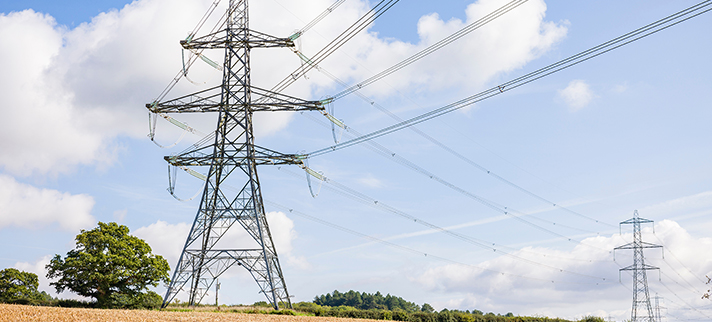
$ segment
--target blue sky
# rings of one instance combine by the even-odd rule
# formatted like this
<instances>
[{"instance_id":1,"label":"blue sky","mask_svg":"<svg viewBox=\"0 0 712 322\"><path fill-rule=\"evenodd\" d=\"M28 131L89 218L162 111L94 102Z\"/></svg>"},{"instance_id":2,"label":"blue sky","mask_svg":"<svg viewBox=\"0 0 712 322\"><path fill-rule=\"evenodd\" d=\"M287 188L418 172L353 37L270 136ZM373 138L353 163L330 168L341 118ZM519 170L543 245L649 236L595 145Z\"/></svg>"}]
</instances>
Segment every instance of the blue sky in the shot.
<instances>
[{"instance_id":1,"label":"blue sky","mask_svg":"<svg viewBox=\"0 0 712 322\"><path fill-rule=\"evenodd\" d=\"M486 169L489 174L457 158L408 129L377 139L377 143L449 183L451 188L361 145L310 159L310 166L330 178L315 199L310 195L304 173L297 167L260 167L260 178L288 289L298 302L337 289L389 293L437 307L574 318L591 313L620 321L630 316L631 280L625 273L618 284L618 269L631 263L630 254L617 252L614 263L611 248L631 241L630 226L620 236L617 225L637 211L657 224L644 230L644 240L666 246L665 258L658 252L646 253L651 264L661 267L661 275L650 273L650 289L664 297L669 320L705 320L712 316L709 301L700 299L704 277L712 268L709 214L712 205L709 95L712 82L708 57L712 44L705 31L712 24L712 14L704 15L502 95L419 125L419 129ZM68 252L79 229L91 229L99 221L116 221L126 225L174 266L198 201L178 202L165 190L168 181L164 155L176 153L200 138L188 134L175 148L161 149L149 141L145 108L181 68L179 40L185 38L212 1L139 0L128 5L126 1L6 1L0 4L0 32L4 40L0 64L5 72L0 148L0 265L41 272L49 256ZM402 118L413 117L537 69L695 4L691 1L613 1L581 2L533 0L419 62L364 89L363 94ZM403 59L505 3L495 0L434 2L402 0L367 30L321 63L321 67L352 85ZM287 153L312 151L334 144L327 120L318 114L273 114L256 116L257 144ZM251 2L251 27L275 35L288 36L331 4L328 0L297 3L280 0ZM368 8L368 2L349 0L302 37L304 54L314 54ZM297 57L286 49L262 49L252 51L254 85L270 88L300 65ZM376 130L396 122L353 94L335 103L335 115L361 134ZM221 303L251 303L262 299L254 283L244 271L234 270L222 279ZM285 91L311 100L330 96L342 88L315 70ZM198 63L189 73L198 86L183 79L169 97L180 96L219 81L219 74ZM430 229L383 209L384 204L418 219L494 245L497 252ZM201 188L201 181L179 172L176 195L188 199ZM214 128L214 115L175 117L206 133ZM169 146L182 132L159 120L156 141ZM301 213L407 248L413 252L320 224ZM522 220L500 213L463 194L458 189L507 207ZM363 203L343 195L334 182L369 196ZM210 52L209 57L220 62L220 52ZM51 290L43 278L41 288Z\"/></svg>"}]
</instances>

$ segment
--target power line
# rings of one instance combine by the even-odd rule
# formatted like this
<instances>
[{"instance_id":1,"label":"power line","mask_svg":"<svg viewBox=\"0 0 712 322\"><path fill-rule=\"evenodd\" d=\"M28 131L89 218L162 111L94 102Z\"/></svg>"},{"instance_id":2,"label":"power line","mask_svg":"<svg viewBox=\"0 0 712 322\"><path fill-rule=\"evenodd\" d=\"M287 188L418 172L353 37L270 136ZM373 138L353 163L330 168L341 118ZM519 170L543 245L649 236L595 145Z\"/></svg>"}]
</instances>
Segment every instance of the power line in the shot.
<instances>
[{"instance_id":1,"label":"power line","mask_svg":"<svg viewBox=\"0 0 712 322\"><path fill-rule=\"evenodd\" d=\"M524 193L556 208L559 208L571 214L611 227L615 226L598 220L594 218L587 216L551 201L529 190L506 179L488 169L463 155L429 135L420 130L414 126L407 127L417 134L473 167L502 182ZM356 92L356 95L366 102L375 107L390 117L399 122L403 121L402 119L378 103L359 92ZM324 69L316 65L316 69L339 84L346 86L346 84L338 78ZM339 125L347 131L361 137L361 134L351 127L341 124ZM309 119L314 120L314 118L308 117ZM334 126L332 123L332 132Z\"/></svg>"},{"instance_id":2,"label":"power line","mask_svg":"<svg viewBox=\"0 0 712 322\"><path fill-rule=\"evenodd\" d=\"M704 313L687 302L675 292L665 283L662 281L660 281L661 285L662 285L676 297L689 308L699 313L709 319L712 319L712 316L710 316Z\"/></svg>"},{"instance_id":3,"label":"power line","mask_svg":"<svg viewBox=\"0 0 712 322\"><path fill-rule=\"evenodd\" d=\"M486 250L491 250L494 252L520 259L531 264L542 266L540 263L535 263L516 255L509 253L519 251L547 257L588 262L594 262L591 260L575 259L547 254L543 254L531 251L518 250L508 246L495 243L455 232L452 229L444 228L414 216L391 206L379 200L376 200L366 195L329 178L323 182L328 183L324 187L341 195L369 206L398 216L411 222L416 223L438 232L446 234L469 243L471 243ZM288 170L284 170L279 166L277 169L298 177L299 175ZM560 268L547 265L543 266L561 271L567 271ZM585 275L588 277L606 279L600 277ZM511 250L511 252L503 251L502 248ZM596 262L609 262L605 261L596 260ZM579 273L571 272L571 273L579 275Z\"/></svg>"},{"instance_id":4,"label":"power line","mask_svg":"<svg viewBox=\"0 0 712 322\"><path fill-rule=\"evenodd\" d=\"M606 281L606 278L579 273L545 264L518 256L508 252L501 250L501 248L507 248L511 250L517 251L510 247L493 243L461 234L455 232L449 229L444 228L418 218L369 197L330 179L323 178L323 180L329 184L337 188L331 190L350 198L377 208L390 212L408 220L422 225L439 232L444 233L487 250L491 250L504 255L533 265L540 266L566 273ZM204 181L207 176L194 173L194 172L184 168L187 172ZM222 188L238 191L240 190L224 183ZM571 260L571 259L558 256L554 256L543 254L545 256ZM284 171L298 177L298 175L289 171ZM528 251L526 252L541 255L535 252ZM280 171L282 167L277 167ZM593 260L583 260L589 262Z\"/></svg>"},{"instance_id":5,"label":"power line","mask_svg":"<svg viewBox=\"0 0 712 322\"><path fill-rule=\"evenodd\" d=\"M685 283L691 288L687 289L697 294L702 294L705 292L696 289L695 286L694 286L690 283L670 265L667 261L663 260L673 272L675 272L680 278ZM682 286L679 282L676 281L666 274L664 272L663 275L664 275L679 285Z\"/></svg>"},{"instance_id":6,"label":"power line","mask_svg":"<svg viewBox=\"0 0 712 322\"><path fill-rule=\"evenodd\" d=\"M457 261L418 250L397 244L350 229L304 213L269 200L265 199L265 203L281 209L288 212L332 228L386 245L390 247L397 248L408 252L442 261L451 263L497 274L539 281L549 283L588 285L599 285L608 283L586 283L564 282L544 279L508 273L490 269Z\"/></svg>"},{"instance_id":7,"label":"power line","mask_svg":"<svg viewBox=\"0 0 712 322\"><path fill-rule=\"evenodd\" d=\"M188 69L192 66L204 49L197 49L194 55L189 58L187 63L184 62L183 68L154 100L155 102L162 101L175 86L181 78L185 77ZM220 2L220 0L216 0L211 5L201 20L191 32L189 38L196 34L204 25L206 23L207 19L215 10ZM226 25L229 11L227 10L208 34L212 34L219 30L222 30Z\"/></svg>"},{"instance_id":8,"label":"power line","mask_svg":"<svg viewBox=\"0 0 712 322\"><path fill-rule=\"evenodd\" d=\"M274 86L271 90L273 92L281 92L293 83L307 72L312 69L314 65L318 64L355 36L388 10L400 0L382 0L375 6L348 28L308 60L310 63L301 65L296 70Z\"/></svg>"},{"instance_id":9,"label":"power line","mask_svg":"<svg viewBox=\"0 0 712 322\"><path fill-rule=\"evenodd\" d=\"M702 292L697 292L693 289L688 288L672 278L670 275L663 273L665 272L660 272L662 273L661 275L666 277L668 279L676 284L681 288L684 290L696 295L702 294ZM659 281L662 282L662 280Z\"/></svg>"},{"instance_id":10,"label":"power line","mask_svg":"<svg viewBox=\"0 0 712 322\"><path fill-rule=\"evenodd\" d=\"M409 168L475 201L497 212L501 213L535 228L572 242L580 243L580 241L571 238L555 232L547 228L538 225L524 219L522 217L527 215L534 219L551 224L557 227L557 223L533 216L524 213L485 198L470 192L444 179L421 167L379 144L373 141L366 141L367 145L366 147L401 165ZM596 233L560 224L558 226L591 233ZM304 114L306 117L313 118L312 116Z\"/></svg>"},{"instance_id":11,"label":"power line","mask_svg":"<svg viewBox=\"0 0 712 322\"><path fill-rule=\"evenodd\" d=\"M399 69L445 46L471 32L501 16L522 4L528 0L516 0L508 3L462 29L452 34L433 45L403 61L367 80L351 87L341 92L347 94L341 95L335 95L334 98L341 97L354 92L362 99L397 121L404 121L381 105L356 91L364 86L374 82ZM608 226L615 227L612 225L584 215L567 208L540 196L498 175L461 154L415 127L409 128L424 138L472 166L482 171L496 179L521 191L526 194L569 213ZM342 86L347 87L348 85L337 77L324 69L314 62L305 59L305 63L312 64L312 67ZM324 12L330 12L337 6L344 1L340 0ZM308 26L313 25L317 19L320 20L324 13L306 25ZM355 132L352 128L344 126L342 127L348 131ZM295 33L295 35L301 35L302 31ZM301 58L305 57L299 53L298 54ZM309 28L304 27L304 31Z\"/></svg>"},{"instance_id":12,"label":"power line","mask_svg":"<svg viewBox=\"0 0 712 322\"><path fill-rule=\"evenodd\" d=\"M421 51L398 63L367 79L344 90L332 96L334 100L340 99L369 85L407 66L450 44L477 29L498 18L517 7L527 2L529 0L514 0L497 9L463 28Z\"/></svg>"},{"instance_id":13,"label":"power line","mask_svg":"<svg viewBox=\"0 0 712 322\"><path fill-rule=\"evenodd\" d=\"M374 106L399 122L404 121L401 119L377 102L364 95L357 90L355 94L370 105ZM518 168L524 172L550 185L557 186L552 183L531 173L526 170L521 168L482 146L478 143L449 125L447 126L462 136L470 140L483 148L492 154L500 158ZM575 215L581 216L611 227L615 226L604 222L600 222L594 218L589 218L579 213L573 211L559 204L556 204L540 196L537 195L533 197L540 199L545 202L551 204ZM348 88L348 84L318 65L316 63L313 67L318 71L342 86ZM486 172L490 175L496 178L501 178L494 173L488 170L470 159L462 160L468 163L475 163L475 167ZM421 134L428 136L426 138L437 145L442 146L447 152L449 148L440 142L424 133ZM533 194L532 192L507 180L502 178L507 184L512 185L528 194ZM305 22L301 19L277 0L272 0L274 1L300 21ZM341 52L346 56L367 70L369 69L357 60L347 53ZM411 98L395 90L398 93L416 105L419 104ZM414 126L409 128L412 129L417 133L422 132ZM302 60L304 57L300 52L295 51ZM338 0L332 7L336 6L342 0ZM317 32L317 34L326 40L327 38ZM452 34L447 37L453 37L456 34ZM309 63L308 58L303 61ZM478 22L474 22L472 26ZM464 31L463 27L460 31ZM455 155L459 158L462 157ZM332 124L332 130L334 125ZM558 187L557 188L564 190Z\"/></svg>"},{"instance_id":14,"label":"power line","mask_svg":"<svg viewBox=\"0 0 712 322\"><path fill-rule=\"evenodd\" d=\"M311 152L309 156L313 157L325 154L377 138L443 115L498 95L578 64L643 38L705 13L711 10L712 0L707 0L659 20L594 47L525 75L479 93L423 114L356 138L328 147Z\"/></svg>"},{"instance_id":15,"label":"power line","mask_svg":"<svg viewBox=\"0 0 712 322\"><path fill-rule=\"evenodd\" d=\"M314 26L335 10L339 6L347 0L338 0L334 3L319 15L313 19L313 20L306 24L303 28L299 30L289 38L293 40L298 38L303 35L303 34ZM284 8L279 2L275 1L276 2Z\"/></svg>"},{"instance_id":16,"label":"power line","mask_svg":"<svg viewBox=\"0 0 712 322\"><path fill-rule=\"evenodd\" d=\"M675 254L670 247L666 247L668 253L673 256L674 259L684 268L691 274L696 277L700 282L705 283L706 281L700 277L698 276L681 261ZM663 241L653 232L653 236L662 244L664 245ZM669 262L668 265L670 265Z\"/></svg>"}]
</instances>

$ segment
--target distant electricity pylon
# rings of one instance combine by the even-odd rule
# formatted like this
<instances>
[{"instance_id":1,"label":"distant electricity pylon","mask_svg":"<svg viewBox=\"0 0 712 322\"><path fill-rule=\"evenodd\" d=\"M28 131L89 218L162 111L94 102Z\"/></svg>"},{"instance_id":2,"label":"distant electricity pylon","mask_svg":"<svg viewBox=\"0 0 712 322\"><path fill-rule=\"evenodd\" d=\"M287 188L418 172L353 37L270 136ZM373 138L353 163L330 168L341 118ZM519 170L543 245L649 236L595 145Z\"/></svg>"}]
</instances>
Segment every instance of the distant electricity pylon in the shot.
<instances>
[{"instance_id":1,"label":"distant electricity pylon","mask_svg":"<svg viewBox=\"0 0 712 322\"><path fill-rule=\"evenodd\" d=\"M659 301L660 299L664 299L662 297L658 296L657 292L655 298L654 296L655 304L655 315L657 322L662 322L661 308L663 309L667 309L665 307L661 307Z\"/></svg>"},{"instance_id":2,"label":"distant electricity pylon","mask_svg":"<svg viewBox=\"0 0 712 322\"><path fill-rule=\"evenodd\" d=\"M640 218L637 209L633 218L620 223L620 225L629 224L633 224L633 242L614 248L614 250L627 249L633 249L634 260L632 265L620 269L619 271L632 271L633 283L633 298L631 316L631 322L656 322L655 316L651 305L646 270L654 270L660 268L646 264L643 252L643 248L662 248L662 246L649 243L642 241L641 232L641 223L654 223L651 220Z\"/></svg>"},{"instance_id":3,"label":"distant electricity pylon","mask_svg":"<svg viewBox=\"0 0 712 322\"><path fill-rule=\"evenodd\" d=\"M221 85L163 102L155 101L146 105L151 112L163 115L167 113L196 113L215 112L219 114L214 137L202 145L197 144L180 154L164 157L171 165L188 171L187 166L209 166L198 211L163 301L164 308L188 283L189 287L189 305L200 303L217 278L235 264L247 269L274 308L292 306L266 218L256 166L266 164L274 165L303 164L300 155L283 154L255 145L253 131L253 112L278 111L324 110L322 101L307 101L259 88L251 85L250 52L252 48L294 47L293 38L278 38L249 29L248 0L230 0L223 30L199 37L192 34L181 42L182 47L198 55L201 49L224 49L223 77ZM226 240L218 242L235 223L248 234L249 243L235 245ZM233 186L238 187L232 192L225 189Z\"/></svg>"}]
</instances>

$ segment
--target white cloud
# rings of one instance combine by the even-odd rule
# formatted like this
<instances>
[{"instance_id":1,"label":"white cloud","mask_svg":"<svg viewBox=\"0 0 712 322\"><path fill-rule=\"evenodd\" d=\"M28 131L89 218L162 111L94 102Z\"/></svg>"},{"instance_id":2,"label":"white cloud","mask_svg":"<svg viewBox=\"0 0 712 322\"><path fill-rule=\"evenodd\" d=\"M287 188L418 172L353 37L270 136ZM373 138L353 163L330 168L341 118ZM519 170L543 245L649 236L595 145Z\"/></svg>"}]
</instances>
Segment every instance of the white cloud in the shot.
<instances>
[{"instance_id":1,"label":"white cloud","mask_svg":"<svg viewBox=\"0 0 712 322\"><path fill-rule=\"evenodd\" d=\"M386 78L387 85L382 83L366 88L364 93L382 96L392 94L394 90L415 92L453 88L468 91L477 90L498 75L519 68L548 50L566 35L567 30L564 25L544 21L546 5L542 0L528 2L442 49ZM351 57L356 58L356 62L342 54L335 55L343 58L336 61L330 60L324 63L327 69L350 78L359 81L391 66L442 39L495 10L503 5L502 1L490 0L479 0L466 7L466 20L452 19L444 22L437 14L424 15L419 21L417 27L419 38L417 45L392 39L382 39L375 33L360 35L344 46L343 52L351 53Z\"/></svg>"},{"instance_id":2,"label":"white cloud","mask_svg":"<svg viewBox=\"0 0 712 322\"><path fill-rule=\"evenodd\" d=\"M268 222L275 246L279 255L286 260L285 264L293 266L300 269L309 269L311 266L305 257L293 255L293 247L292 242L297 238L297 234L294 228L294 222L282 212L267 212L267 218Z\"/></svg>"},{"instance_id":3,"label":"white cloud","mask_svg":"<svg viewBox=\"0 0 712 322\"><path fill-rule=\"evenodd\" d=\"M477 268L462 265L450 264L428 269L414 280L430 290L447 293L457 300L458 293L463 305L474 305L481 309L500 311L509 309L496 303L506 303L511 307L518 306L524 311L517 314L534 314L546 312L564 312L572 318L581 313L580 303L588 303L587 307L596 308L591 314L605 312L621 319L630 312L621 310L620 302L630 302L630 276L624 273L622 277L623 286L618 283L618 268L632 264L632 254L627 250L616 251L614 263L612 249L633 240L630 231L621 236L616 235L608 237L599 236L586 239L569 252L541 247L526 247L510 253L518 258L503 256L479 264ZM663 282L657 282L657 273L648 277L650 288L664 296L675 296L667 291L665 284L679 294L683 293L696 306L704 303L697 300L702 294L690 293L689 282L702 291L706 290L700 278L712 271L712 238L694 238L674 221L664 220L655 225L655 236L652 227L643 228L643 241L664 245L666 250L665 260L659 250L645 250L646 263L660 267L663 274ZM685 287L677 290L680 284ZM675 314L684 314L680 310Z\"/></svg>"},{"instance_id":4,"label":"white cloud","mask_svg":"<svg viewBox=\"0 0 712 322\"><path fill-rule=\"evenodd\" d=\"M50 281L47 277L47 270L45 267L51 260L52 256L47 255L33 263L29 262L19 262L15 263L14 268L22 271L35 273L38 277L38 290L46 292L54 297L66 298L84 300L92 300L89 298L85 298L69 291L66 291L62 293L57 293L55 288L49 285Z\"/></svg>"},{"instance_id":5,"label":"white cloud","mask_svg":"<svg viewBox=\"0 0 712 322\"><path fill-rule=\"evenodd\" d=\"M627 91L629 86L628 87L627 81L626 83L615 85L612 90L614 93L622 93Z\"/></svg>"},{"instance_id":6,"label":"white cloud","mask_svg":"<svg viewBox=\"0 0 712 322\"><path fill-rule=\"evenodd\" d=\"M38 278L39 285L38 289L41 291L45 291L51 294L56 294L55 289L49 285L50 281L46 277L47 271L45 267L50 261L52 257L50 255L46 255L37 261L33 263L25 262L19 262L15 263L14 267L22 271L29 272L37 274Z\"/></svg>"},{"instance_id":7,"label":"white cloud","mask_svg":"<svg viewBox=\"0 0 712 322\"><path fill-rule=\"evenodd\" d=\"M71 98L69 94L57 88L56 83L46 77L46 70L52 66L61 48L63 39L60 31L56 29L53 18L29 10L0 16L0 37L4 40L0 45L0 66L5 76L0 79L0 85L4 90L4 104L0 107L3 117L0 126L0 164L12 173L27 174L36 171L43 173L64 171L69 165L91 163L102 159L106 156L107 150L99 152L102 140L88 132L78 120L79 114L67 103ZM22 42L23 46L12 45ZM30 43L25 39L33 39Z\"/></svg>"},{"instance_id":8,"label":"white cloud","mask_svg":"<svg viewBox=\"0 0 712 322\"><path fill-rule=\"evenodd\" d=\"M267 212L267 219L275 246L278 252L283 253L291 253L293 248L292 245L292 241L297 237L294 228L294 222L290 219L282 212Z\"/></svg>"},{"instance_id":9,"label":"white cloud","mask_svg":"<svg viewBox=\"0 0 712 322\"><path fill-rule=\"evenodd\" d=\"M152 254L161 255L168 261L172 268L176 265L190 229L190 224L184 223L170 224L164 221L158 221L148 226L139 228L133 231L131 234L146 241L152 249Z\"/></svg>"},{"instance_id":10,"label":"white cloud","mask_svg":"<svg viewBox=\"0 0 712 322\"><path fill-rule=\"evenodd\" d=\"M356 180L362 185L371 188L380 188L384 186L384 183L370 173Z\"/></svg>"},{"instance_id":11,"label":"white cloud","mask_svg":"<svg viewBox=\"0 0 712 322\"><path fill-rule=\"evenodd\" d=\"M585 81L581 80L574 80L569 83L567 87L562 90L557 91L559 96L565 103L569 107L571 111L577 111L583 108L589 104L594 97L594 95L590 87Z\"/></svg>"},{"instance_id":12,"label":"white cloud","mask_svg":"<svg viewBox=\"0 0 712 322\"><path fill-rule=\"evenodd\" d=\"M65 230L74 231L92 226L96 221L91 212L94 205L94 200L91 196L83 194L75 195L49 189L42 189L18 182L12 177L0 173L0 228L10 227L37 228L56 223Z\"/></svg>"},{"instance_id":13,"label":"white cloud","mask_svg":"<svg viewBox=\"0 0 712 322\"><path fill-rule=\"evenodd\" d=\"M121 9L103 13L72 29L57 25L52 17L29 10L0 15L0 68L5 73L0 82L6 96L0 110L4 115L0 131L0 167L15 175L66 173L78 165L110 165L116 157L115 137L123 135L142 139L146 133L146 112L144 105L156 96L181 67L179 40L185 38L189 30L213 1L161 0L137 0ZM479 87L497 74L518 68L547 50L566 34L566 27L542 20L547 7L542 0L532 0L414 66L388 78L388 82L398 89L440 88L463 85L469 89ZM421 41L417 44L383 39L373 32L361 33L321 65L342 79L360 80L410 55L500 6L499 0L481 0L467 7L467 21L453 20L445 22L434 15L423 16L417 26ZM318 0L296 5L284 4L292 13L273 2L251 2L252 28L272 34L285 36L305 23L294 16L309 17L329 6L332 1ZM314 53L369 9L366 1L348 1L303 37L304 51L308 56ZM279 81L300 64L298 58L287 50L259 50L252 59L254 84L267 87ZM332 92L335 84L322 76L296 82L287 92L305 98L320 97ZM255 131L258 136L268 135L284 128L293 116L288 113L264 113L255 117ZM190 72L195 80L220 80L219 74L198 62ZM204 88L182 81L169 98ZM191 124L206 131L214 127L214 118L203 117ZM384 95L393 92L388 86L371 86L370 92ZM222 52L214 51L206 54L219 62ZM168 130L161 138L175 137L175 130ZM343 59L346 52L357 60ZM180 115L181 119L193 120L190 116Z\"/></svg>"},{"instance_id":14,"label":"white cloud","mask_svg":"<svg viewBox=\"0 0 712 322\"><path fill-rule=\"evenodd\" d=\"M125 209L121 210L114 211L113 215L114 221L118 222L119 223L123 222L127 214L127 210Z\"/></svg>"},{"instance_id":15,"label":"white cloud","mask_svg":"<svg viewBox=\"0 0 712 322\"><path fill-rule=\"evenodd\" d=\"M154 98L181 66L178 40L186 37L186 26L196 23L211 1L189 1L143 0L133 2L122 9L99 14L88 23L84 23L71 30L57 25L52 17L29 10L0 15L0 36L4 41L0 45L0 67L6 75L0 80L0 86L6 89L5 103L0 108L4 116L0 132L0 166L15 175L58 174L69 172L77 165L110 165L116 157L117 149L113 140L120 134L142 139L147 133L145 104ZM200 69L196 68L196 77L201 76ZM25 39L34 39L27 45ZM11 43L24 43L16 47Z\"/></svg>"},{"instance_id":16,"label":"white cloud","mask_svg":"<svg viewBox=\"0 0 712 322\"><path fill-rule=\"evenodd\" d=\"M190 229L190 225L186 223L171 224L160 220L150 225L136 229L132 234L146 241L152 248L154 254L161 255L168 260L172 268L177 262ZM284 264L292 265L298 268L306 268L310 266L306 259L292 254L292 242L296 237L293 221L281 212L267 212L267 219L275 247ZM252 238L248 236L239 224L235 224L226 234L216 246L218 248L225 246L225 248L253 248L256 244Z\"/></svg>"},{"instance_id":17,"label":"white cloud","mask_svg":"<svg viewBox=\"0 0 712 322\"><path fill-rule=\"evenodd\" d=\"M699 211L704 211L709 210L712 206L712 191L707 191L693 195L682 197L667 201L640 209L640 213L659 218L677 217L678 216L684 217Z\"/></svg>"}]
</instances>

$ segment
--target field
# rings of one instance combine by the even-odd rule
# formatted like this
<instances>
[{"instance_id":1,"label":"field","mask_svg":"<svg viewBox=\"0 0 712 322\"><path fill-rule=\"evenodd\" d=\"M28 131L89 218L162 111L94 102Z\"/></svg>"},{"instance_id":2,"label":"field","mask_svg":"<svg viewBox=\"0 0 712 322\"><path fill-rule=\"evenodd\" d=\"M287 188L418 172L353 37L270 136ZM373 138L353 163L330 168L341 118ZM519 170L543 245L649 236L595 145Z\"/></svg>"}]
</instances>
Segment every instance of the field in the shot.
<instances>
[{"instance_id":1,"label":"field","mask_svg":"<svg viewBox=\"0 0 712 322\"><path fill-rule=\"evenodd\" d=\"M246 322L324 322L329 321L348 322L352 321L369 322L376 320L352 319L342 318L276 315L250 314L241 313L195 312L160 311L138 310L115 310L49 307L21 305L0 304L0 322L11 321L38 321L49 322L82 321L93 322L116 321L139 322L166 321L206 321L231 322L235 321Z\"/></svg>"}]
</instances>

